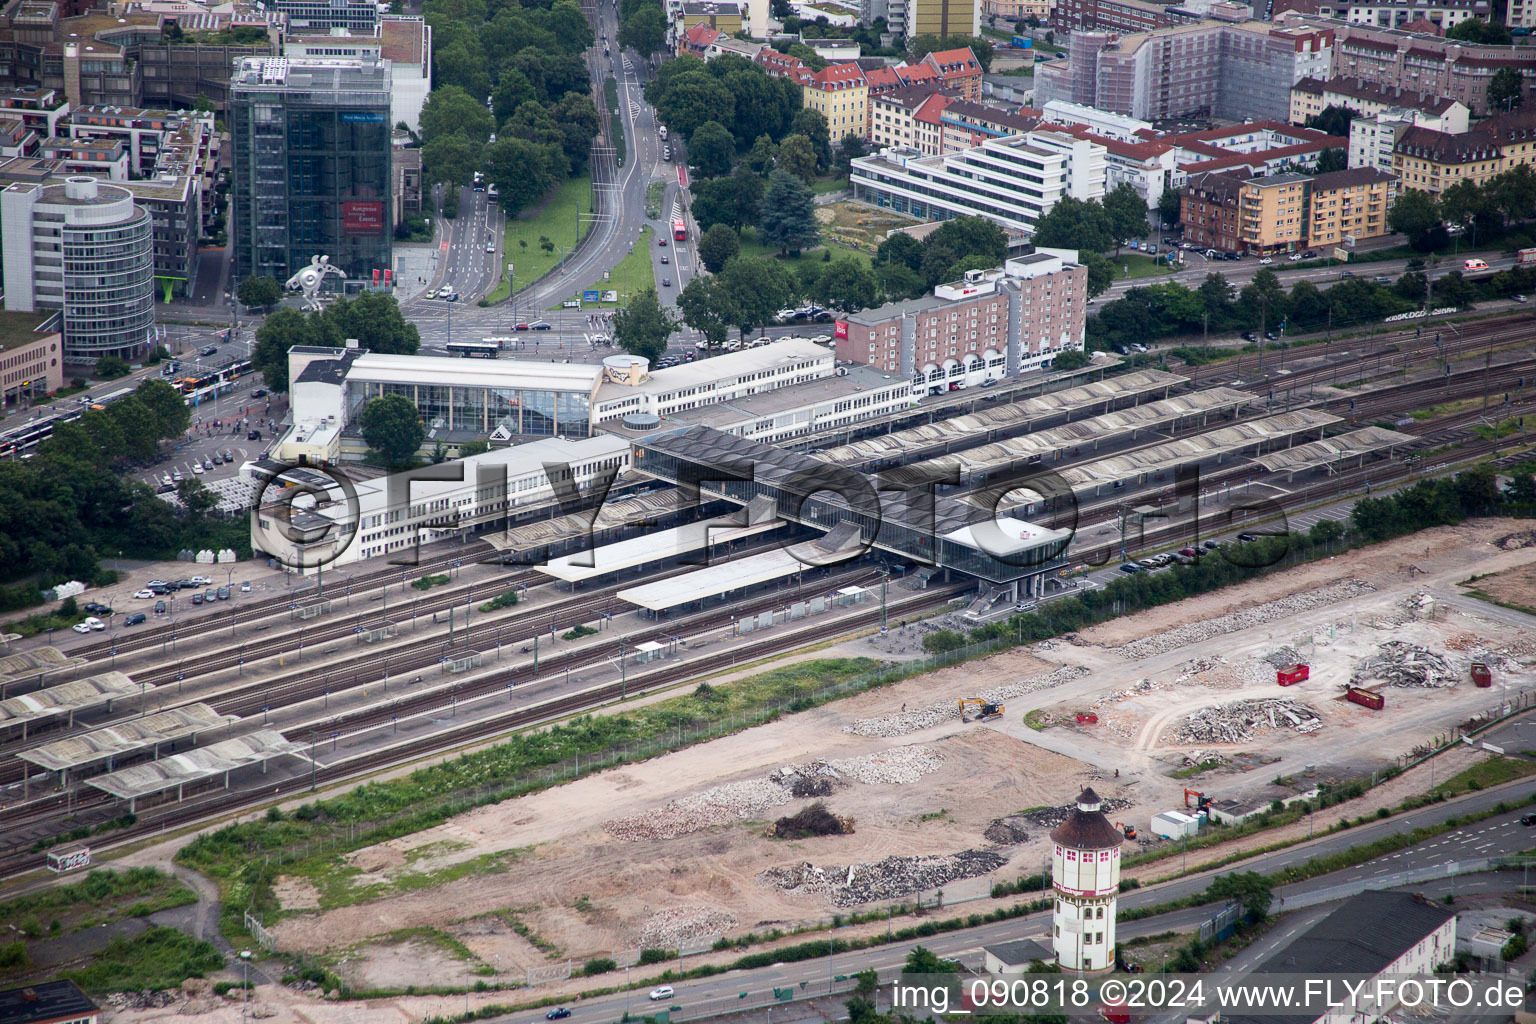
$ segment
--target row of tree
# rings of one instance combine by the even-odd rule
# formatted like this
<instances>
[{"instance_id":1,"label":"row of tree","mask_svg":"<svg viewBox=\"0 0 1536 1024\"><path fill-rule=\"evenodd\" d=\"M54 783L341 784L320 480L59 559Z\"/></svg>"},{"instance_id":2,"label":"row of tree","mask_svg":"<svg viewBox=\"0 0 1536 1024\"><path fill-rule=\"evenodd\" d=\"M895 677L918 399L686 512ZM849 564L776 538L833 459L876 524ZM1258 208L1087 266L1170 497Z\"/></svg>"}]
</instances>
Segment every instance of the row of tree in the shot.
<instances>
[{"instance_id":1,"label":"row of tree","mask_svg":"<svg viewBox=\"0 0 1536 1024\"><path fill-rule=\"evenodd\" d=\"M736 147L744 150L762 135L775 144L792 132L811 134L795 123L802 110L801 87L787 79L771 77L760 67L740 55L726 54L707 62L689 54L665 61L645 89L645 99L655 107L659 121L690 141L695 131L706 122L715 122L730 134ZM822 120L820 145L827 145L825 119Z\"/></svg>"},{"instance_id":2,"label":"row of tree","mask_svg":"<svg viewBox=\"0 0 1536 1024\"><path fill-rule=\"evenodd\" d=\"M182 396L166 382L153 378L136 387L134 393L101 410L88 411L78 420L58 425L31 459L0 461L0 578L9 584L0 588L0 608L8 610L40 603L40 589L71 578L91 582L102 576L99 559L107 555L164 558L206 536L195 529L203 524L194 515L179 514L126 471L154 460L163 441L184 433L191 417Z\"/></svg>"},{"instance_id":3,"label":"row of tree","mask_svg":"<svg viewBox=\"0 0 1536 1024\"><path fill-rule=\"evenodd\" d=\"M559 98L562 77L584 82L588 77L580 55L594 42L590 25L577 0L556 0L552 3L522 2L503 0L425 0L424 14L434 33L434 86L458 86L481 101L509 80L533 87L545 103ZM574 57L581 68L579 75L573 74L570 64L561 57ZM518 103L505 103L499 115L505 117Z\"/></svg>"},{"instance_id":4,"label":"row of tree","mask_svg":"<svg viewBox=\"0 0 1536 1024\"><path fill-rule=\"evenodd\" d=\"M1522 164L1480 183L1464 180L1456 182L1437 195L1411 188L1401 191L1388 215L1388 222L1392 230L1404 234L1415 249L1426 253L1449 245L1448 225L1466 233L1472 246L1491 243L1501 237L1509 225L1536 217L1536 168Z\"/></svg>"},{"instance_id":5,"label":"row of tree","mask_svg":"<svg viewBox=\"0 0 1536 1024\"><path fill-rule=\"evenodd\" d=\"M253 368L262 373L266 387L285 393L289 389L288 350L297 345L343 349L348 339L356 339L360 347L374 353L414 355L421 345L417 326L405 320L395 297L377 292L365 292L354 299L337 301L314 313L284 307L269 315L257 332L252 354Z\"/></svg>"}]
</instances>

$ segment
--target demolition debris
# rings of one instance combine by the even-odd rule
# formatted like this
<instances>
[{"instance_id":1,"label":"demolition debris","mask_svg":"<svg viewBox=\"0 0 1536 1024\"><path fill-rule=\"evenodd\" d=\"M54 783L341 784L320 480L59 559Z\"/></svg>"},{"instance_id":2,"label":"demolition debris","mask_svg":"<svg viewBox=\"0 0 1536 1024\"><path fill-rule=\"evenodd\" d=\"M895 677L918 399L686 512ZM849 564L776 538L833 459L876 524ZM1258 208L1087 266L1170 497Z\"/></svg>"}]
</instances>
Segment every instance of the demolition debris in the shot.
<instances>
[{"instance_id":1,"label":"demolition debris","mask_svg":"<svg viewBox=\"0 0 1536 1024\"><path fill-rule=\"evenodd\" d=\"M808 779L824 778L873 784L910 784L942 767L943 756L925 745L897 746L881 752L847 759L819 760L803 764L787 765L777 771L782 784L792 785L796 776Z\"/></svg>"},{"instance_id":2,"label":"demolition debris","mask_svg":"<svg viewBox=\"0 0 1536 1024\"><path fill-rule=\"evenodd\" d=\"M895 737L950 721L958 720L959 714L956 702L948 699L908 711L876 718L859 719L844 727L843 731L854 735L882 737ZM1080 666L1064 666L1047 673L1040 674L973 694L986 702L1001 703L1027 694L1054 687L1087 674L1089 670Z\"/></svg>"},{"instance_id":3,"label":"demolition debris","mask_svg":"<svg viewBox=\"0 0 1536 1024\"><path fill-rule=\"evenodd\" d=\"M808 862L792 867L768 868L759 877L764 883L786 891L821 895L835 906L848 907L872 901L897 899L940 887L953 881L987 874L1004 865L1008 858L991 851L966 850L955 854L906 857L890 857L876 863L819 867Z\"/></svg>"},{"instance_id":4,"label":"demolition debris","mask_svg":"<svg viewBox=\"0 0 1536 1024\"><path fill-rule=\"evenodd\" d=\"M1000 845L1015 845L1027 842L1030 837L1024 826L1025 822L1024 817L1015 815L993 820L984 831L984 838L993 843Z\"/></svg>"},{"instance_id":5,"label":"demolition debris","mask_svg":"<svg viewBox=\"0 0 1536 1024\"><path fill-rule=\"evenodd\" d=\"M1063 823L1077 811L1076 803L1054 807L1040 808L1022 813L1019 817L1038 828L1051 829ZM1101 798L1101 809L1106 814L1112 814L1131 806L1132 801L1119 798Z\"/></svg>"},{"instance_id":6,"label":"demolition debris","mask_svg":"<svg viewBox=\"0 0 1536 1024\"><path fill-rule=\"evenodd\" d=\"M698 946L712 941L737 924L737 919L727 912L700 906L682 906L663 909L649 918L643 927L639 941L642 948L657 949L675 949Z\"/></svg>"},{"instance_id":7,"label":"demolition debris","mask_svg":"<svg viewBox=\"0 0 1536 1024\"><path fill-rule=\"evenodd\" d=\"M1454 686L1461 677L1455 668L1446 658L1427 649L1404 641L1389 641L1379 645L1378 653L1361 660L1351 674L1350 683L1358 686L1385 684L1400 687L1436 688Z\"/></svg>"},{"instance_id":8,"label":"demolition debris","mask_svg":"<svg viewBox=\"0 0 1536 1024\"><path fill-rule=\"evenodd\" d=\"M1135 661L1166 653L1222 635L1285 618L1302 612L1360 597L1377 589L1366 581L1352 578L1329 586L1294 594L1272 601L1225 615L1188 624L1126 644L1114 650L1123 658Z\"/></svg>"},{"instance_id":9,"label":"demolition debris","mask_svg":"<svg viewBox=\"0 0 1536 1024\"><path fill-rule=\"evenodd\" d=\"M658 809L604 822L603 829L616 838L626 841L674 838L713 826L758 817L765 811L788 801L791 797L788 789L773 782L758 779L730 783L671 801Z\"/></svg>"},{"instance_id":10,"label":"demolition debris","mask_svg":"<svg viewBox=\"0 0 1536 1024\"><path fill-rule=\"evenodd\" d=\"M1174 736L1175 743L1235 743L1251 739L1257 732L1288 727L1309 733L1320 726L1320 717L1314 708L1300 701L1278 698L1266 698L1231 702L1206 708L1184 717Z\"/></svg>"}]
</instances>

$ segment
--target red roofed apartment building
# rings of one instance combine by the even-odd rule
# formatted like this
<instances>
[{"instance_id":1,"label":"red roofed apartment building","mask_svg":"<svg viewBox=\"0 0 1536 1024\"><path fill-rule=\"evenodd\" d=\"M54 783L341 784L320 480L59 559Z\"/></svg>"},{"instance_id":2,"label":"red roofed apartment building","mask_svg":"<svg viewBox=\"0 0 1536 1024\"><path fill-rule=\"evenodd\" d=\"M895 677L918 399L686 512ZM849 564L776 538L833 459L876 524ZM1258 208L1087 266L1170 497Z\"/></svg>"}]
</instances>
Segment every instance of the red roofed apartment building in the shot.
<instances>
[{"instance_id":1,"label":"red roofed apartment building","mask_svg":"<svg viewBox=\"0 0 1536 1024\"><path fill-rule=\"evenodd\" d=\"M931 52L919 62L936 70L947 88L955 90L965 99L974 102L980 102L983 68L969 47L958 49Z\"/></svg>"},{"instance_id":2,"label":"red roofed apartment building","mask_svg":"<svg viewBox=\"0 0 1536 1024\"><path fill-rule=\"evenodd\" d=\"M831 139L835 142L851 133L865 139L869 135L868 119L869 113L868 88L863 71L856 63L831 64L812 75L810 82L803 87L803 107L820 111L826 119Z\"/></svg>"}]
</instances>

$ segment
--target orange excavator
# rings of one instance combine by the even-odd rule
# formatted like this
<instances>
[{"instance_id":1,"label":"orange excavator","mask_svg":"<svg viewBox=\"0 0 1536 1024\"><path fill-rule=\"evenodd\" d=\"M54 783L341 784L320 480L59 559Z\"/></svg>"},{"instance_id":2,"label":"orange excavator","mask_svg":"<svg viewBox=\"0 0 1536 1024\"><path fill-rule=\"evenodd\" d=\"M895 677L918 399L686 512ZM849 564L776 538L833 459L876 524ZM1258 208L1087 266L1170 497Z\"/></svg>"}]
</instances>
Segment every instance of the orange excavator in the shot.
<instances>
[{"instance_id":1,"label":"orange excavator","mask_svg":"<svg viewBox=\"0 0 1536 1024\"><path fill-rule=\"evenodd\" d=\"M961 698L958 702L960 716L963 722L973 721L968 715L968 711L975 710L975 720L981 721L1002 716L1005 712L1005 706L1000 703L989 702L979 698Z\"/></svg>"},{"instance_id":2,"label":"orange excavator","mask_svg":"<svg viewBox=\"0 0 1536 1024\"><path fill-rule=\"evenodd\" d=\"M1122 831L1126 839L1134 841L1137 837L1137 831L1135 827L1122 822L1115 822L1115 826Z\"/></svg>"}]
</instances>

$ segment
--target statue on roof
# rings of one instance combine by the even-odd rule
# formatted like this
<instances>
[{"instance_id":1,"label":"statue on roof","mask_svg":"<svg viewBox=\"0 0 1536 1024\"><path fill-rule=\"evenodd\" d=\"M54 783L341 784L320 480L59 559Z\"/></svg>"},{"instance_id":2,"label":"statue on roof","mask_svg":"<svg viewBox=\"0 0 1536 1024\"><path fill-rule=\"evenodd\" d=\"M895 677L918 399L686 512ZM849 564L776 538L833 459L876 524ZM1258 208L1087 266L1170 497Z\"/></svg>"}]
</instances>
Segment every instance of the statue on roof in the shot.
<instances>
[{"instance_id":1,"label":"statue on roof","mask_svg":"<svg viewBox=\"0 0 1536 1024\"><path fill-rule=\"evenodd\" d=\"M303 308L307 311L318 311L322 308L319 293L321 285L326 276L333 275L345 279L346 275L340 268L330 264L328 255L314 255L311 260L311 264L289 278L285 285L289 292L299 291L303 297Z\"/></svg>"}]
</instances>

